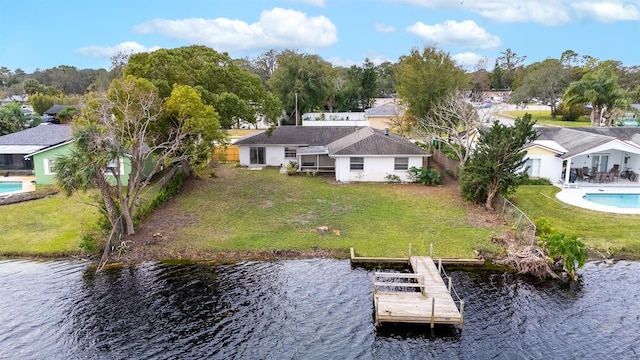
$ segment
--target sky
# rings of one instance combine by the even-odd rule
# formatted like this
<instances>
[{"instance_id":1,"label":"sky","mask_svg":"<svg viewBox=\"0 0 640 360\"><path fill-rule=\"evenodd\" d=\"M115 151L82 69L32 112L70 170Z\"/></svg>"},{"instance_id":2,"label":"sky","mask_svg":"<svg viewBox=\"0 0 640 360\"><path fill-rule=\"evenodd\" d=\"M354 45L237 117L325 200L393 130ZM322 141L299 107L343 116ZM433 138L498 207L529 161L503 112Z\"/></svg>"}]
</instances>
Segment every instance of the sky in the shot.
<instances>
[{"instance_id":1,"label":"sky","mask_svg":"<svg viewBox=\"0 0 640 360\"><path fill-rule=\"evenodd\" d=\"M233 58L253 58L269 50L292 49L302 53L319 55L336 66L362 65L366 58L378 64L386 61L397 62L399 57L409 54L412 49L433 46L448 53L463 68L471 71L481 58L486 58L488 71L492 71L496 59L508 49L520 56L526 56L525 65L551 58L559 59L562 53L567 50L605 60L617 60L628 66L640 65L640 0L314 0L71 0L21 0L3 2L0 8L0 23L3 29L0 39L0 65L13 70L19 68L29 73L62 65L74 66L79 69L110 69L110 57L119 52L133 53L192 45L205 45L219 52L226 52Z\"/></svg>"}]
</instances>

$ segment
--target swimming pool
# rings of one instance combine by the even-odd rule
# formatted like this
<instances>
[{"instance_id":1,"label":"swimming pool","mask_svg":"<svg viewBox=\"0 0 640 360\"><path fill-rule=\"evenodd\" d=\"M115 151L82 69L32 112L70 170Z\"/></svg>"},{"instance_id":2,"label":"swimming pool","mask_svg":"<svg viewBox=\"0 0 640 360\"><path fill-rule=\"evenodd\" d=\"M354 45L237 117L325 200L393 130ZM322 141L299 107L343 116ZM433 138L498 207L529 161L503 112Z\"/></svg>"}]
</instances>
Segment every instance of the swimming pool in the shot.
<instances>
[{"instance_id":1,"label":"swimming pool","mask_svg":"<svg viewBox=\"0 0 640 360\"><path fill-rule=\"evenodd\" d=\"M583 199L597 204L618 207L616 208L635 209L640 209L640 194L634 193L635 194L627 193L586 193L583 197Z\"/></svg>"},{"instance_id":2,"label":"swimming pool","mask_svg":"<svg viewBox=\"0 0 640 360\"><path fill-rule=\"evenodd\" d=\"M2 195L15 192L22 191L22 182L0 182L0 195Z\"/></svg>"}]
</instances>

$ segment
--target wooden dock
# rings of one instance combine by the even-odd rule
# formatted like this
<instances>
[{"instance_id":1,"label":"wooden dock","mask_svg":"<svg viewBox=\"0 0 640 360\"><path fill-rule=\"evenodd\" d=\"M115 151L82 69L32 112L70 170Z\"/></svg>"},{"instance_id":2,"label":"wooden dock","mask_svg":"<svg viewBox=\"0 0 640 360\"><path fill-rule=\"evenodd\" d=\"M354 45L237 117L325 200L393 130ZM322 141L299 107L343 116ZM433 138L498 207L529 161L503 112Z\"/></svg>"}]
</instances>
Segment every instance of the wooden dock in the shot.
<instances>
[{"instance_id":1,"label":"wooden dock","mask_svg":"<svg viewBox=\"0 0 640 360\"><path fill-rule=\"evenodd\" d=\"M431 328L438 324L449 324L456 325L462 330L463 320L464 301L459 299L459 309L454 300L455 291L452 287L450 277L446 284L441 275L441 261L437 267L431 257L417 256L410 256L408 260L414 273L386 273L376 272L374 280L373 293L375 312L375 323L377 327L382 322L401 323L415 323L430 324Z\"/></svg>"}]
</instances>

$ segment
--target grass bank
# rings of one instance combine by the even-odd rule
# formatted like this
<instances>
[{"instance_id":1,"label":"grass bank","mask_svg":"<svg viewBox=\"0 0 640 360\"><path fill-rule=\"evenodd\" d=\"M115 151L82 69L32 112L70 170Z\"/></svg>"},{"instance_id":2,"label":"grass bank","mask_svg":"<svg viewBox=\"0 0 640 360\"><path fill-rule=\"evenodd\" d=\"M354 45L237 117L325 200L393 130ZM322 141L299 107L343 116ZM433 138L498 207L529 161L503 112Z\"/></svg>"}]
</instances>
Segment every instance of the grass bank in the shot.
<instances>
[{"instance_id":1,"label":"grass bank","mask_svg":"<svg viewBox=\"0 0 640 360\"><path fill-rule=\"evenodd\" d=\"M537 125L544 126L552 126L575 127L586 127L590 126L590 120L583 116L579 117L576 121L563 121L562 117L558 117L552 118L550 110L542 110L532 109L530 110L526 110L506 111L500 112L501 115L509 117L514 119L518 117L521 117L528 113L532 115L532 119L535 120Z\"/></svg>"},{"instance_id":2,"label":"grass bank","mask_svg":"<svg viewBox=\"0 0 640 360\"><path fill-rule=\"evenodd\" d=\"M11 256L37 256L58 257L80 253L79 245L83 231L96 228L98 212L95 207L88 205L85 198L78 196L67 197L61 194L56 194L41 199L0 206L0 255Z\"/></svg>"},{"instance_id":3,"label":"grass bank","mask_svg":"<svg viewBox=\"0 0 640 360\"><path fill-rule=\"evenodd\" d=\"M191 181L179 194L144 223L139 233L132 240L134 245L160 257L206 258L208 253L282 250L306 252L320 249L333 250L346 255L352 246L360 256L380 256L397 257L406 256L410 242L414 254L429 254L429 244L434 244L437 255L445 257L474 257L474 250L500 251L490 240L491 235L504 229L474 225L475 208L461 201L457 187L429 187L413 184L335 184L327 177L287 176L278 173L278 168L253 171L242 168L221 167L217 172L217 177ZM326 227L328 231L320 231L319 227Z\"/></svg>"},{"instance_id":4,"label":"grass bank","mask_svg":"<svg viewBox=\"0 0 640 360\"><path fill-rule=\"evenodd\" d=\"M560 202L554 195L561 190L554 186L539 186L530 185L519 187L516 194L516 205L521 209L534 221L540 217L545 217L557 231L576 235L596 254L618 258L625 258L640 259L640 243L638 239L640 215L628 215L597 212L573 206Z\"/></svg>"}]
</instances>

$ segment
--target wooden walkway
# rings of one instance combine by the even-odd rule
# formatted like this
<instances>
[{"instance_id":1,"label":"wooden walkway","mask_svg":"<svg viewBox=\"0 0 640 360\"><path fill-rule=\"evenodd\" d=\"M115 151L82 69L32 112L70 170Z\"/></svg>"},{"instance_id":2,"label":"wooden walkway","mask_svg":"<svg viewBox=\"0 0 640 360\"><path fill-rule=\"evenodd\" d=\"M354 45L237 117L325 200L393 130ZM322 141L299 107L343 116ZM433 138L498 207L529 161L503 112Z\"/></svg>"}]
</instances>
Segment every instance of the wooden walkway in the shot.
<instances>
[{"instance_id":1,"label":"wooden walkway","mask_svg":"<svg viewBox=\"0 0 640 360\"><path fill-rule=\"evenodd\" d=\"M441 278L441 273L431 257L411 256L409 262L414 272L413 274L391 273L375 273L373 292L375 312L375 322L376 326L383 322L404 323L415 323L430 324L431 328L438 324L454 324L462 330L464 301L460 299L460 310L452 296L452 286L449 278L448 284ZM419 292L411 290L420 288Z\"/></svg>"}]
</instances>

